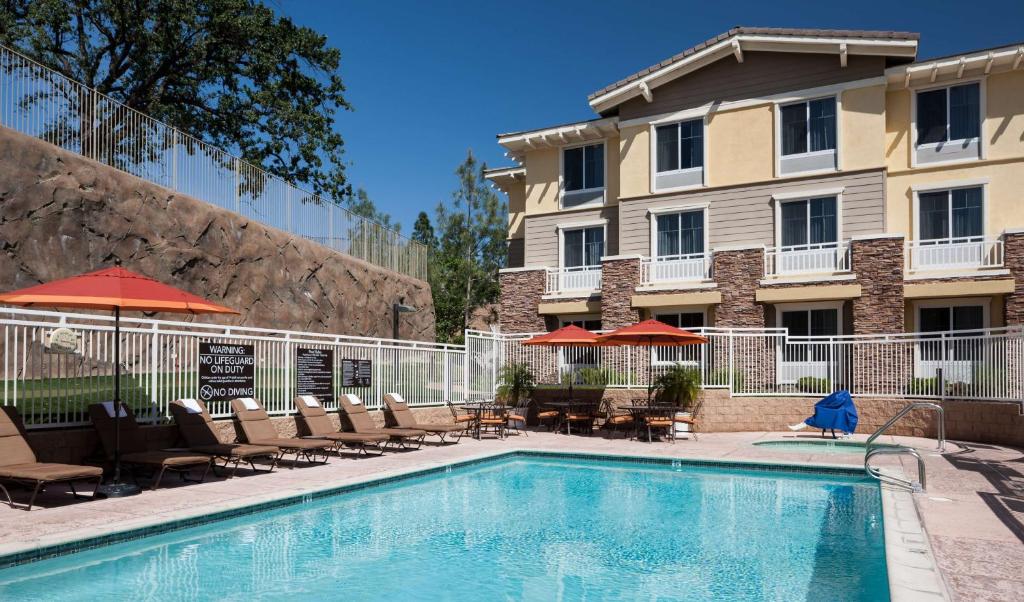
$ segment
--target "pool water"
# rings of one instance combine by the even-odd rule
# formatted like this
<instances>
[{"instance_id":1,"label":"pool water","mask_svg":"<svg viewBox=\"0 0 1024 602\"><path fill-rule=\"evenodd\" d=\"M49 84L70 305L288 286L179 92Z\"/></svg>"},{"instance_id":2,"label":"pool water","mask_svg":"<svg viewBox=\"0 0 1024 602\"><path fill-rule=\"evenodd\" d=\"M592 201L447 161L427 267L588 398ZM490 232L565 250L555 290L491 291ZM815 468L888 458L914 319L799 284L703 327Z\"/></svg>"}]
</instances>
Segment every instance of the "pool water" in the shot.
<instances>
[{"instance_id":1,"label":"pool water","mask_svg":"<svg viewBox=\"0 0 1024 602\"><path fill-rule=\"evenodd\" d=\"M731 469L683 464L676 467L628 462L527 457L507 458L364 489L316 501L0 570L0 600L269 600L285 598L364 600L798 600L888 600L879 485L858 477Z\"/></svg>"},{"instance_id":2,"label":"pool water","mask_svg":"<svg viewBox=\"0 0 1024 602\"><path fill-rule=\"evenodd\" d=\"M787 451L814 453L831 453L862 454L866 452L865 442L822 439L820 440L781 440L756 442L752 445L762 447ZM896 445L873 443L871 448L888 448L901 447Z\"/></svg>"}]
</instances>

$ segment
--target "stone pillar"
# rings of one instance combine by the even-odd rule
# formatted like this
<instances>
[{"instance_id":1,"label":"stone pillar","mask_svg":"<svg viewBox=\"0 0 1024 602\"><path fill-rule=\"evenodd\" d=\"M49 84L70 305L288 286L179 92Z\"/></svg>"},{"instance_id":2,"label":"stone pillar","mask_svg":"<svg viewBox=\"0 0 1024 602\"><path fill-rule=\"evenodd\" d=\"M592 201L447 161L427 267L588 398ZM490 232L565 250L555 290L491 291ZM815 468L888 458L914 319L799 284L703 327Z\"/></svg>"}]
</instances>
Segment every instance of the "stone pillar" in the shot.
<instances>
[{"instance_id":1,"label":"stone pillar","mask_svg":"<svg viewBox=\"0 0 1024 602\"><path fill-rule=\"evenodd\" d=\"M499 275L500 292L499 317L500 332L506 333L540 332L547 331L544 317L538 314L538 307L545 290L546 271L542 268L528 269L503 270Z\"/></svg>"},{"instance_id":2,"label":"stone pillar","mask_svg":"<svg viewBox=\"0 0 1024 602\"><path fill-rule=\"evenodd\" d=\"M724 327L744 327L765 328L764 308L756 302L755 297L759 281L763 278L764 264L764 248L751 248L734 250L716 251L713 257L713 277L723 298L715 313L715 326Z\"/></svg>"},{"instance_id":3,"label":"stone pillar","mask_svg":"<svg viewBox=\"0 0 1024 602\"><path fill-rule=\"evenodd\" d=\"M1024 324L1024 230L1008 230L1003 234L1004 248L1004 265L1009 271L1015 282L1014 292L1005 298L1005 324L1010 325Z\"/></svg>"},{"instance_id":4,"label":"stone pillar","mask_svg":"<svg viewBox=\"0 0 1024 602\"><path fill-rule=\"evenodd\" d=\"M640 257L617 256L608 258L602 261L601 313L602 329L611 330L639 322L640 312L631 306L631 299L640 280Z\"/></svg>"},{"instance_id":5,"label":"stone pillar","mask_svg":"<svg viewBox=\"0 0 1024 602\"><path fill-rule=\"evenodd\" d=\"M902 235L890 236L883 235L876 238L854 240L851 244L851 262L852 270L861 286L861 296L852 301L853 325L853 334L889 334L904 332L904 239Z\"/></svg>"},{"instance_id":6,"label":"stone pillar","mask_svg":"<svg viewBox=\"0 0 1024 602\"><path fill-rule=\"evenodd\" d=\"M851 267L861 288L861 296L852 300L853 334L893 334L904 332L904 239L902 235L881 235L875 238L854 240L851 244ZM850 371L854 386L863 391L881 393L902 390L913 378L913 347L909 345L881 347L856 345L852 349Z\"/></svg>"}]
</instances>

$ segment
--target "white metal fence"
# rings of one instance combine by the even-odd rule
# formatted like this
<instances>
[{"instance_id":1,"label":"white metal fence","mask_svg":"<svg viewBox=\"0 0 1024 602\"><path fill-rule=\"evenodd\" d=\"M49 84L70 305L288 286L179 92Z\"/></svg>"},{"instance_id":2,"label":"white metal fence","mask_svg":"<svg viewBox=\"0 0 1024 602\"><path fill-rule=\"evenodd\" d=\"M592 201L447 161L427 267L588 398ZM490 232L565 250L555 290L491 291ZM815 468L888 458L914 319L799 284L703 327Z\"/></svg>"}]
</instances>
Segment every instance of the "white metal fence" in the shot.
<instances>
[{"instance_id":1,"label":"white metal fence","mask_svg":"<svg viewBox=\"0 0 1024 602\"><path fill-rule=\"evenodd\" d=\"M850 271L850 246L848 242L825 243L766 248L764 272L767 276L814 273L846 272Z\"/></svg>"},{"instance_id":2,"label":"white metal fence","mask_svg":"<svg viewBox=\"0 0 1024 602\"><path fill-rule=\"evenodd\" d=\"M531 334L506 335L468 331L467 348L488 349L499 365L471 368L469 378L481 382L497 381L502 364L519 363L528 365L539 383L565 383L570 379L577 384L640 389L648 387L648 365L655 380L673 365L682 364L700 371L704 388L728 388L733 396L822 396L843 388L858 396L1013 401L1024 402L1024 330L1018 327L954 332L832 337L790 337L784 329L737 329L705 328L693 330L708 338L708 344L676 348L647 349L642 347L582 348L560 349L521 345Z\"/></svg>"},{"instance_id":3,"label":"white metal fence","mask_svg":"<svg viewBox=\"0 0 1024 602\"><path fill-rule=\"evenodd\" d=\"M427 278L427 248L390 229L352 213L331 200L303 190L247 162L135 110L35 62L13 50L0 46L0 124L141 178L318 243L329 248L420 279Z\"/></svg>"},{"instance_id":4,"label":"white metal fence","mask_svg":"<svg viewBox=\"0 0 1024 602\"><path fill-rule=\"evenodd\" d=\"M545 293L554 293L568 291L590 291L600 289L602 273L601 266L577 266L579 267L555 268L548 268L547 273Z\"/></svg>"},{"instance_id":5,"label":"white metal fence","mask_svg":"<svg viewBox=\"0 0 1024 602\"><path fill-rule=\"evenodd\" d=\"M909 271L975 268L995 268L1003 266L1003 240L993 238L985 238L979 236L941 239L905 241L906 263Z\"/></svg>"},{"instance_id":6,"label":"white metal fence","mask_svg":"<svg viewBox=\"0 0 1024 602\"><path fill-rule=\"evenodd\" d=\"M641 260L641 284L652 284L662 282L697 280L702 280L710 277L711 267L711 255L702 253L654 257L646 257Z\"/></svg>"},{"instance_id":7,"label":"white metal fence","mask_svg":"<svg viewBox=\"0 0 1024 602\"><path fill-rule=\"evenodd\" d=\"M187 322L121 318L122 398L141 419L156 422L166 419L168 402L179 398L198 398L199 341L255 346L255 395L272 415L291 414L296 390L295 357L297 348L334 349L334 393L328 409L342 392L358 394L370 408L380 408L384 393L400 392L411 406L434 406L465 399L466 352L462 346L225 326ZM0 352L2 404L16 406L30 427L68 426L87 423L87 405L113 398L113 320L110 316L48 312L18 309L0 309ZM341 363L344 358L372 360L372 387L341 387ZM70 328L79 338L76 353L56 353L48 344L48 335L59 326ZM216 417L231 416L227 401L210 402L211 413ZM492 388L491 380L479 384Z\"/></svg>"}]
</instances>

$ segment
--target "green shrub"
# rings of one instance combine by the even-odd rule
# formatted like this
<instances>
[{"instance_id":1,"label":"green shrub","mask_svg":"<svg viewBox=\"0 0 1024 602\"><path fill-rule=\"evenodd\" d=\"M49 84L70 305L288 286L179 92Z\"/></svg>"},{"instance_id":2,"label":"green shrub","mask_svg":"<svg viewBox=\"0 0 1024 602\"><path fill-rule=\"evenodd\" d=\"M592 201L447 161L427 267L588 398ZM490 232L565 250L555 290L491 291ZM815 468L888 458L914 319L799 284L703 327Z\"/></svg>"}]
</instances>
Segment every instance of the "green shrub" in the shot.
<instances>
[{"instance_id":1,"label":"green shrub","mask_svg":"<svg viewBox=\"0 0 1024 602\"><path fill-rule=\"evenodd\" d=\"M938 379L934 377L923 378L918 377L911 379L907 386L907 394L912 395L939 395L939 388Z\"/></svg>"},{"instance_id":2,"label":"green shrub","mask_svg":"<svg viewBox=\"0 0 1024 602\"><path fill-rule=\"evenodd\" d=\"M699 369L693 367L678 365L674 365L655 380L656 399L660 402L678 406L685 409L691 407L695 402L700 392L702 381L701 373Z\"/></svg>"},{"instance_id":3,"label":"green shrub","mask_svg":"<svg viewBox=\"0 0 1024 602\"><path fill-rule=\"evenodd\" d=\"M796 386L799 391L809 393L828 393L832 391L831 381L827 378L821 378L808 376L804 376L797 380Z\"/></svg>"},{"instance_id":4,"label":"green shrub","mask_svg":"<svg viewBox=\"0 0 1024 602\"><path fill-rule=\"evenodd\" d=\"M743 372L736 370L732 370L728 368L717 368L712 371L709 376L708 383L715 386L731 385L734 391L741 391L745 383L745 378Z\"/></svg>"},{"instance_id":5,"label":"green shrub","mask_svg":"<svg viewBox=\"0 0 1024 602\"><path fill-rule=\"evenodd\" d=\"M496 391L498 398L507 403L516 404L521 400L529 397L536 387L534 376L526 364L511 363L504 366L499 373L499 384Z\"/></svg>"}]
</instances>

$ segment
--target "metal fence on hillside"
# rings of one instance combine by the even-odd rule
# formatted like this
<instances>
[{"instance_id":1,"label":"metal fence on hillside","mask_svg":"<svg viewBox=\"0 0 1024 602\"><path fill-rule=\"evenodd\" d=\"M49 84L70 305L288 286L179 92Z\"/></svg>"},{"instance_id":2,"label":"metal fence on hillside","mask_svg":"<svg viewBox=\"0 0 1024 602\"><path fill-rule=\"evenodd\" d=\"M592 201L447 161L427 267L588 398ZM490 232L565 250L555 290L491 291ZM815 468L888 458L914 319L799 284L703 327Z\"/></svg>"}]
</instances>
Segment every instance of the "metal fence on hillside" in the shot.
<instances>
[{"instance_id":1,"label":"metal fence on hillside","mask_svg":"<svg viewBox=\"0 0 1024 602\"><path fill-rule=\"evenodd\" d=\"M399 392L412 407L444 405L448 401L464 401L465 355L464 347L430 343L332 335L122 317L121 355L122 369L122 398L141 420L156 422L166 420L168 403L179 398L199 398L199 342L254 346L254 393L272 415L292 414L297 383L296 349L333 349L333 393L324 406L332 410L340 393L357 393L371 410L381 408L384 393ZM0 377L0 403L16 406L30 427L72 426L87 423L87 405L113 399L113 321L109 316L60 313L4 308L0 312ZM370 387L342 387L342 363L344 359L371 360L372 375ZM77 349L72 353L59 353L50 343L49 335L58 327L68 328L77 336ZM231 416L228 401L213 401L208 404L213 417Z\"/></svg>"},{"instance_id":2,"label":"metal fence on hillside","mask_svg":"<svg viewBox=\"0 0 1024 602\"><path fill-rule=\"evenodd\" d=\"M0 124L154 183L207 202L379 266L425 280L428 260L426 247L398 234L393 230L349 212L334 201L299 188L255 166L66 77L10 49L0 46Z\"/></svg>"}]
</instances>

